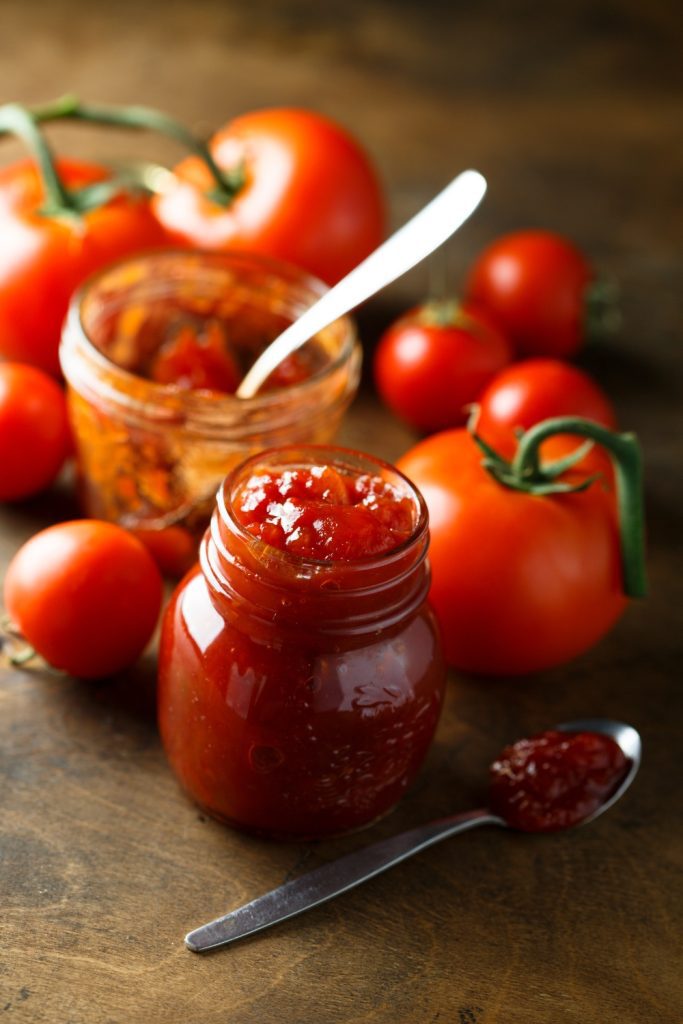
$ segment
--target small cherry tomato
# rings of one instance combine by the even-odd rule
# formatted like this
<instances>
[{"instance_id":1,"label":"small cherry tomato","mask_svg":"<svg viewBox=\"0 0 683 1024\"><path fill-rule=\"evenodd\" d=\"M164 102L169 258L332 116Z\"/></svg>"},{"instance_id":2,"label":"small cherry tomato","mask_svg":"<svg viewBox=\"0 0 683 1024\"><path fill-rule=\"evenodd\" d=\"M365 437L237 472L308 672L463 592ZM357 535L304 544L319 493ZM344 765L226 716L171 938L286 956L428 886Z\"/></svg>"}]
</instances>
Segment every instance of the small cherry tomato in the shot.
<instances>
[{"instance_id":1,"label":"small cherry tomato","mask_svg":"<svg viewBox=\"0 0 683 1024\"><path fill-rule=\"evenodd\" d=\"M154 631L162 601L162 580L154 560L142 543L126 531L114 524L92 520L81 520L58 524L36 534L16 553L8 568L4 585L5 606L12 620L25 639L48 663L77 677L96 678L112 675L132 664L142 652Z\"/></svg>"},{"instance_id":2,"label":"small cherry tomato","mask_svg":"<svg viewBox=\"0 0 683 1024\"><path fill-rule=\"evenodd\" d=\"M147 529L139 528L131 532L145 545L163 574L173 579L178 579L186 574L198 559L198 541L187 528L177 525L159 529Z\"/></svg>"},{"instance_id":3,"label":"small cherry tomato","mask_svg":"<svg viewBox=\"0 0 683 1024\"><path fill-rule=\"evenodd\" d=\"M0 355L7 359L29 363L56 376L60 375L58 352L61 329L72 293L91 273L112 261L141 249L168 244L168 237L151 212L149 200L138 194L120 194L98 207L81 214L44 212L45 190L35 164L29 159L0 169ZM72 190L107 180L110 172L98 165L62 159L56 163L62 182Z\"/></svg>"},{"instance_id":4,"label":"small cherry tomato","mask_svg":"<svg viewBox=\"0 0 683 1024\"><path fill-rule=\"evenodd\" d=\"M428 506L430 523L431 602L442 628L447 661L456 668L478 674L519 675L561 665L593 646L614 624L626 606L625 589L635 595L643 594L640 465L636 440L630 435L615 435L590 421L568 418L532 428L533 449L522 438L519 453L526 457L516 465L484 455L467 429L445 431L420 442L396 464L420 489ZM621 522L618 518L609 460L599 446L587 451L562 432L569 431L613 446L623 464L619 478ZM584 453L574 466L557 472L550 462L564 459L572 451ZM538 446L544 438L542 461L538 462Z\"/></svg>"},{"instance_id":5,"label":"small cherry tomato","mask_svg":"<svg viewBox=\"0 0 683 1024\"><path fill-rule=\"evenodd\" d=\"M478 399L479 417L477 421L477 432L504 454L512 454L516 448L516 431L525 430L547 418L558 416L579 416L602 424L612 429L616 427L616 415L610 401L595 382L583 370L560 360L538 358L523 361L509 366L494 378Z\"/></svg>"},{"instance_id":6,"label":"small cherry tomato","mask_svg":"<svg viewBox=\"0 0 683 1024\"><path fill-rule=\"evenodd\" d=\"M384 231L384 200L375 170L356 140L332 120L304 109L275 108L248 113L232 121L214 136L209 146L218 165L238 178L237 190L228 205L222 205L210 196L215 185L205 164L196 157L188 157L175 168L176 185L155 198L154 205L159 220L177 241L208 249L240 249L263 253L298 265L333 285L379 245Z\"/></svg>"},{"instance_id":7,"label":"small cherry tomato","mask_svg":"<svg viewBox=\"0 0 683 1024\"><path fill-rule=\"evenodd\" d=\"M53 379L34 367L16 363L0 363L0 501L22 500L47 488L57 476L72 446L65 397L61 388Z\"/></svg>"},{"instance_id":8,"label":"small cherry tomato","mask_svg":"<svg viewBox=\"0 0 683 1024\"><path fill-rule=\"evenodd\" d=\"M397 416L419 430L434 431L464 423L467 418L467 406L476 400L489 382L511 360L511 349L507 340L484 312L471 305L448 301L424 305L410 311L390 327L381 338L375 356L374 369L376 386L381 397Z\"/></svg>"},{"instance_id":9,"label":"small cherry tomato","mask_svg":"<svg viewBox=\"0 0 683 1024\"><path fill-rule=\"evenodd\" d=\"M509 234L495 241L479 256L470 273L465 290L468 299L487 308L520 355L545 355L565 358L574 357L584 342L590 286L594 280L594 273L588 261L575 245L561 236L547 231L531 230Z\"/></svg>"}]
</instances>

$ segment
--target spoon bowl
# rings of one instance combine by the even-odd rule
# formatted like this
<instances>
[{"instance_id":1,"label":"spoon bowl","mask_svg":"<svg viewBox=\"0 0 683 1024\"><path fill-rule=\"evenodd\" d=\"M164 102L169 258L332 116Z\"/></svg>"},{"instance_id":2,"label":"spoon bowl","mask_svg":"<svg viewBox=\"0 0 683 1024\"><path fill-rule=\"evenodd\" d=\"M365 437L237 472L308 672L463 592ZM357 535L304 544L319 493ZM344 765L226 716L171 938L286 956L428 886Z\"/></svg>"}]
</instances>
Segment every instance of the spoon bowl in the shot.
<instances>
[{"instance_id":1,"label":"spoon bowl","mask_svg":"<svg viewBox=\"0 0 683 1024\"><path fill-rule=\"evenodd\" d=\"M629 769L617 788L594 812L577 824L584 825L596 819L616 803L631 785L639 770L642 756L642 743L640 735L634 727L620 721L608 719L580 719L555 726L558 731L574 733L581 732L591 732L600 733L609 737L615 741L629 762Z\"/></svg>"},{"instance_id":2,"label":"spoon bowl","mask_svg":"<svg viewBox=\"0 0 683 1024\"><path fill-rule=\"evenodd\" d=\"M189 933L185 938L185 943L191 951L202 952L227 944L299 914L351 889L442 840L482 825L495 825L513 830L505 819L483 808L437 820L368 846L326 864ZM615 804L631 785L639 769L641 758L641 739L636 729L624 723L609 719L580 719L555 726L554 731L573 733L591 732L607 736L616 742L629 763L628 769L618 786L594 811L575 824L582 825L594 820Z\"/></svg>"}]
</instances>

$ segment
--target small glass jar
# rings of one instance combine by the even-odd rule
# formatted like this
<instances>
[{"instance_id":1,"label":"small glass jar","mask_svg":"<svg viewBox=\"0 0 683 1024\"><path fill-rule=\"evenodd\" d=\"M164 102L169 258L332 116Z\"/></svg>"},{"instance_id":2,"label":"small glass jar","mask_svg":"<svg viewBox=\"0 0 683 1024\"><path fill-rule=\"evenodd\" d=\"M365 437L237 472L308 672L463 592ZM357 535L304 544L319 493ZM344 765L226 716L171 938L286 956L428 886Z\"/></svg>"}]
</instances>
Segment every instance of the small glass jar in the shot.
<instances>
[{"instance_id":1,"label":"small glass jar","mask_svg":"<svg viewBox=\"0 0 683 1024\"><path fill-rule=\"evenodd\" d=\"M369 456L339 448L276 449L247 460L227 477L200 549L200 563L177 588L164 617L160 649L158 701L161 736L172 767L188 794L212 816L249 832L277 839L311 839L340 834L368 825L393 807L413 781L430 746L442 706L446 676L438 629L426 600L429 584L427 510L419 491L393 467ZM408 539L391 551L350 562L309 560L264 543L238 522L232 502L241 484L257 469L270 471L324 464L350 475L371 474L383 478L414 504L414 529Z\"/></svg>"},{"instance_id":2,"label":"small glass jar","mask_svg":"<svg viewBox=\"0 0 683 1024\"><path fill-rule=\"evenodd\" d=\"M254 254L226 254L167 250L142 255L114 265L92 278L72 299L60 350L76 443L82 501L87 515L112 521L141 532L187 529L199 540L208 522L218 486L230 468L250 454L271 446L292 443L323 443L331 440L358 386L361 352L351 319L342 318L320 333L299 351L308 368L305 380L272 390L264 390L248 401L206 390L185 390L174 384L161 384L142 376L137 367L170 336L187 326L200 333L218 323L242 357L244 371L268 343L324 293L326 286L298 268Z\"/></svg>"}]
</instances>

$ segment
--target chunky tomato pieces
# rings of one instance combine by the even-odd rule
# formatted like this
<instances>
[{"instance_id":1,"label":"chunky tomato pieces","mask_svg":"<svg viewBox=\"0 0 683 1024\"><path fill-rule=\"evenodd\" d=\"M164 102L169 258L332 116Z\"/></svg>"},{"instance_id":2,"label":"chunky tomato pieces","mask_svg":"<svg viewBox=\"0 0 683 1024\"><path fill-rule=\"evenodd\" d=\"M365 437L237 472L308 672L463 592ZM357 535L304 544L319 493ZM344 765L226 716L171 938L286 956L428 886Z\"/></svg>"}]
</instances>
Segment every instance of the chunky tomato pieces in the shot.
<instances>
[{"instance_id":1,"label":"chunky tomato pieces","mask_svg":"<svg viewBox=\"0 0 683 1024\"><path fill-rule=\"evenodd\" d=\"M163 341L147 365L140 368L144 375L159 384L173 385L181 390L206 390L222 394L234 394L243 378L243 372L238 354L231 349L228 328L218 320L211 320L200 330L186 323L172 337ZM299 384L311 377L315 370L312 354L297 351L286 357L271 373L260 390L271 391Z\"/></svg>"},{"instance_id":2,"label":"chunky tomato pieces","mask_svg":"<svg viewBox=\"0 0 683 1024\"><path fill-rule=\"evenodd\" d=\"M163 343L152 361L149 374L152 380L164 384L173 384L184 390L197 389L234 393L241 379L241 374L235 360L227 349L223 330L217 322L209 320L203 332L199 333L187 325L181 328L175 337Z\"/></svg>"},{"instance_id":3,"label":"chunky tomato pieces","mask_svg":"<svg viewBox=\"0 0 683 1024\"><path fill-rule=\"evenodd\" d=\"M249 532L273 546L305 558L326 561L350 561L389 552L406 540L414 530L416 513L413 501L379 476L346 474L326 465L282 470L278 473L263 472L252 475L239 489L231 502L237 519Z\"/></svg>"},{"instance_id":4,"label":"chunky tomato pieces","mask_svg":"<svg viewBox=\"0 0 683 1024\"><path fill-rule=\"evenodd\" d=\"M589 817L612 795L627 773L630 762L616 742L603 734L590 732L570 733L559 731L546 731L506 747L491 767L490 808L514 828L527 832L554 831L575 825Z\"/></svg>"}]
</instances>

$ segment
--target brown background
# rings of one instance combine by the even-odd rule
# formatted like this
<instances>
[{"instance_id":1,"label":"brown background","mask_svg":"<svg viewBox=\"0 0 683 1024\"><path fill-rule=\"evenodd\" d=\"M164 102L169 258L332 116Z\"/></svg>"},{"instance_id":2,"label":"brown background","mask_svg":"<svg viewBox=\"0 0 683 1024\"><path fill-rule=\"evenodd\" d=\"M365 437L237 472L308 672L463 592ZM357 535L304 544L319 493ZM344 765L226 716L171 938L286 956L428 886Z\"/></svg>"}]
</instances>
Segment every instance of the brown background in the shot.
<instances>
[{"instance_id":1,"label":"brown background","mask_svg":"<svg viewBox=\"0 0 683 1024\"><path fill-rule=\"evenodd\" d=\"M114 683L87 686L47 675L2 671L0 693L0 1019L65 1024L212 1022L519 1024L677 1022L682 1018L680 761L681 346L682 18L677 3L335 3L119 2L109 5L38 1L0 4L0 81L5 100L39 101L72 89L91 99L158 104L206 131L235 113L260 105L301 104L327 112L351 126L375 156L387 185L395 224L411 214L459 169L474 165L487 175L491 189L480 212L448 248L453 287L477 248L504 230L536 224L567 232L621 282L625 318L622 338L585 356L584 363L613 395L624 426L638 430L646 452L651 592L597 649L563 669L522 681L452 679L446 714L422 778L398 810L368 834L318 845L280 846L250 840L203 819L178 791L160 752L153 716L153 660ZM202 959L182 947L184 931L297 873L369 840L482 801L486 765L504 742L554 722L587 714L619 716L643 730L644 766L632 792L604 819L575 833L545 838L481 831L439 846L342 899L262 936ZM415 439L378 406L367 384L343 428L342 441L394 459ZM0 512L0 556L4 562L34 529L73 511L66 492ZM365 309L360 324L368 349L394 312L423 295L428 275L420 268ZM171 145L65 129L54 134L62 148L84 154L131 152L175 158ZM2 160L13 158L19 148L3 143Z\"/></svg>"}]
</instances>

